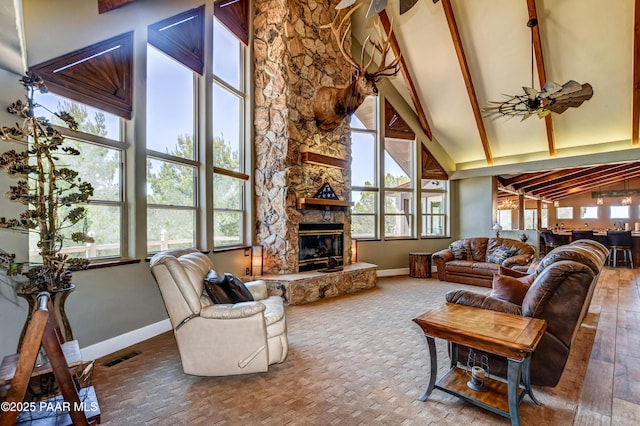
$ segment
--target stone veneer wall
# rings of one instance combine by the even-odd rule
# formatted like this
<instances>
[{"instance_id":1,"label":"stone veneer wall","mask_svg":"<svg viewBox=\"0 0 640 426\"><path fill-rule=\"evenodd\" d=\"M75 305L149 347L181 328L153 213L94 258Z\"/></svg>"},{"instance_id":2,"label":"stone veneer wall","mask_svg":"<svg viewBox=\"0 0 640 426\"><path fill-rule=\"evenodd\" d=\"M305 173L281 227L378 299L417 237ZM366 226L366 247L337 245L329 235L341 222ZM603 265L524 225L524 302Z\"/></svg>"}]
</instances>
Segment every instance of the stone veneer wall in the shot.
<instances>
[{"instance_id":1,"label":"stone veneer wall","mask_svg":"<svg viewBox=\"0 0 640 426\"><path fill-rule=\"evenodd\" d=\"M257 243L264 246L264 274L285 274L298 272L298 224L323 222L344 223L345 232L344 243L345 264L350 264L351 242L351 217L349 208L343 211L296 210L296 199L302 197L312 197L325 182L329 183L341 200L350 200L350 170L301 163L301 151L307 150L344 159L351 163L351 136L347 121L329 133L320 131L316 126L312 108L316 89L322 86L345 86L350 82L351 74L350 66L341 55L329 29L319 28L335 19L336 13L335 6L339 1L256 0L254 22L255 88L255 198Z\"/></svg>"}]
</instances>

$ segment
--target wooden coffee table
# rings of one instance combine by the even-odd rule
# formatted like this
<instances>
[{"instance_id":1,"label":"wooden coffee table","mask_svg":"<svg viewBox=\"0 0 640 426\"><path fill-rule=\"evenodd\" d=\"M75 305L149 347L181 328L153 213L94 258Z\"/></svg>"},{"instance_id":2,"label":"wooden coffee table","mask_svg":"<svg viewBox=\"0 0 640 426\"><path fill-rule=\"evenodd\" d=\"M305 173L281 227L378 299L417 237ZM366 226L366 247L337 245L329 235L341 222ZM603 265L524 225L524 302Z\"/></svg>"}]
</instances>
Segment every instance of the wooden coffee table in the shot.
<instances>
[{"instance_id":1,"label":"wooden coffee table","mask_svg":"<svg viewBox=\"0 0 640 426\"><path fill-rule=\"evenodd\" d=\"M420 400L425 402L434 389L439 389L495 413L511 419L512 425L519 425L520 421L518 408L525 394L528 394L537 405L542 405L533 394L530 383L530 359L546 328L546 322L540 319L530 318L461 305L448 303L427 312L414 320L422 329L428 342L431 362L431 370L428 388ZM470 388L466 384L469 379L466 366L458 367L457 362L458 345L462 345L508 358L507 383L490 377L487 381L487 391L477 391ZM437 368L437 359L434 337L449 341L451 359L450 370L436 382Z\"/></svg>"}]
</instances>

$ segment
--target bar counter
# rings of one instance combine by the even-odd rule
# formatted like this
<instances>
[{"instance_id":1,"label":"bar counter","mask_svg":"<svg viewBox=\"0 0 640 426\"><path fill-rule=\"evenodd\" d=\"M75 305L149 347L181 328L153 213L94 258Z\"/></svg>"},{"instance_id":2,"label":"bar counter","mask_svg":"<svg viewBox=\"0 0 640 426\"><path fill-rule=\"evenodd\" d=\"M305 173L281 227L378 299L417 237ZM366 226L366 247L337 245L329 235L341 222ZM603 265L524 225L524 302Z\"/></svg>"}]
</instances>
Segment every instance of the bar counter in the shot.
<instances>
[{"instance_id":1,"label":"bar counter","mask_svg":"<svg viewBox=\"0 0 640 426\"><path fill-rule=\"evenodd\" d=\"M640 232L632 231L632 247L633 261L634 267L640 267ZM601 243L606 246L608 246L607 241L607 231L594 231L594 237L593 239ZM553 231L554 234L568 236L570 242L571 240L572 234L571 230L566 230L562 231ZM579 229L582 231L583 229Z\"/></svg>"}]
</instances>

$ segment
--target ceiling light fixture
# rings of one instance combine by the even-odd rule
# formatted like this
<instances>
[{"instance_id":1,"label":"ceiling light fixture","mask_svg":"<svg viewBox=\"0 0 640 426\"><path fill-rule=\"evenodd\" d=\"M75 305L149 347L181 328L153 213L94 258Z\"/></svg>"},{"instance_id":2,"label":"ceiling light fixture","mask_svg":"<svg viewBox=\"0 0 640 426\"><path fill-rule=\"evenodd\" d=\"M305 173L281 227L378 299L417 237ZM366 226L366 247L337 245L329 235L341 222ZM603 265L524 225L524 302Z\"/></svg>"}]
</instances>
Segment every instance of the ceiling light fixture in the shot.
<instances>
[{"instance_id":1,"label":"ceiling light fixture","mask_svg":"<svg viewBox=\"0 0 640 426\"><path fill-rule=\"evenodd\" d=\"M534 67L534 54L533 29L538 23L536 18L531 18L526 25L531 28L531 87L523 87L525 95L503 95L508 98L503 102L489 101L495 105L483 109L486 117L509 116L522 116L521 122L535 114L541 119L552 112L560 114L570 107L577 107L593 96L593 88L589 83L581 84L572 79L563 85L548 81L540 91L533 89Z\"/></svg>"}]
</instances>

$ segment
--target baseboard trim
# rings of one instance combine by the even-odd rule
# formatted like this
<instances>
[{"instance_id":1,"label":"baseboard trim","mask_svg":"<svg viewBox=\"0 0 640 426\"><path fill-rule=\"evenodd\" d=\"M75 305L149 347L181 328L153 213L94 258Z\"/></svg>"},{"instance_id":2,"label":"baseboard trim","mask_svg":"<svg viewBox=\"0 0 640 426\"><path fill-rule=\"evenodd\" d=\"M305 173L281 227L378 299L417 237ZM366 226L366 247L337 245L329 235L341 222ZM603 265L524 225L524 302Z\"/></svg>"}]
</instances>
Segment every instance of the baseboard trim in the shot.
<instances>
[{"instance_id":1,"label":"baseboard trim","mask_svg":"<svg viewBox=\"0 0 640 426\"><path fill-rule=\"evenodd\" d=\"M106 340L81 349L82 360L93 360L115 352L127 347L163 333L172 329L169 318L146 326Z\"/></svg>"},{"instance_id":2,"label":"baseboard trim","mask_svg":"<svg viewBox=\"0 0 640 426\"><path fill-rule=\"evenodd\" d=\"M408 275L409 273L409 269L408 267L406 268L387 269L383 270L377 270L377 277L386 277L402 275Z\"/></svg>"}]
</instances>

